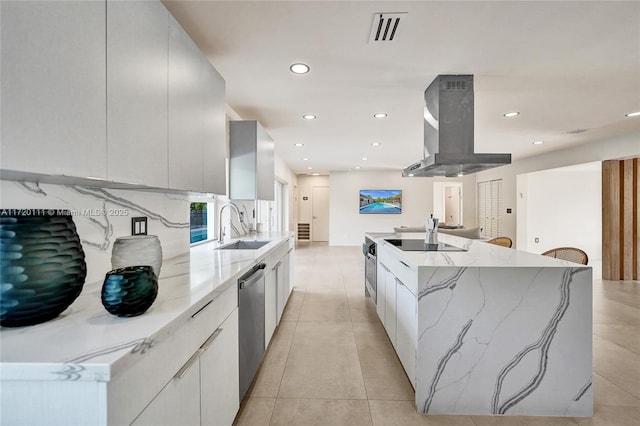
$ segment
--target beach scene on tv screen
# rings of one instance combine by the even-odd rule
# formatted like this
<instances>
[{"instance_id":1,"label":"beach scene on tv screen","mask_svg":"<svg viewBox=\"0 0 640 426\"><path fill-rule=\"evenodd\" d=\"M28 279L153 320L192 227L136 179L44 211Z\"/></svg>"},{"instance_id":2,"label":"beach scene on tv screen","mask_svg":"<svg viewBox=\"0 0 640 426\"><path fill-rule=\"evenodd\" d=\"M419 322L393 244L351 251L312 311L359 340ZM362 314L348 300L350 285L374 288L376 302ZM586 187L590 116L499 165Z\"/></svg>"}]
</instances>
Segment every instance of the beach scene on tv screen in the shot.
<instances>
[{"instance_id":1,"label":"beach scene on tv screen","mask_svg":"<svg viewBox=\"0 0 640 426\"><path fill-rule=\"evenodd\" d=\"M376 214L397 214L401 213L402 207L402 190L360 190L360 213L365 214L373 213Z\"/></svg>"}]
</instances>

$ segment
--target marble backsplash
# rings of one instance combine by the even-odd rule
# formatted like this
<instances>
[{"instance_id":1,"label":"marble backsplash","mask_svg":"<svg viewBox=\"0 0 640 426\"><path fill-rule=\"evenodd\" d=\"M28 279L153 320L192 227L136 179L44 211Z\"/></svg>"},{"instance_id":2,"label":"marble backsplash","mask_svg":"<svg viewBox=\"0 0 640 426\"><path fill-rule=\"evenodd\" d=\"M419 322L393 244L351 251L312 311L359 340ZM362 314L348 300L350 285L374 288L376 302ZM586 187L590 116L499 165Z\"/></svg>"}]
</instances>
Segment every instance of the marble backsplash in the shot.
<instances>
[{"instance_id":1,"label":"marble backsplash","mask_svg":"<svg viewBox=\"0 0 640 426\"><path fill-rule=\"evenodd\" d=\"M0 180L0 208L9 209L67 209L72 211L74 221L86 256L87 274L86 282L102 281L105 275L111 268L111 252L113 243L117 237L131 235L131 217L145 216L148 218L148 234L157 235L161 242L164 260L189 251L189 195L173 194L132 190L121 190L79 186L44 184Z\"/></svg>"}]
</instances>

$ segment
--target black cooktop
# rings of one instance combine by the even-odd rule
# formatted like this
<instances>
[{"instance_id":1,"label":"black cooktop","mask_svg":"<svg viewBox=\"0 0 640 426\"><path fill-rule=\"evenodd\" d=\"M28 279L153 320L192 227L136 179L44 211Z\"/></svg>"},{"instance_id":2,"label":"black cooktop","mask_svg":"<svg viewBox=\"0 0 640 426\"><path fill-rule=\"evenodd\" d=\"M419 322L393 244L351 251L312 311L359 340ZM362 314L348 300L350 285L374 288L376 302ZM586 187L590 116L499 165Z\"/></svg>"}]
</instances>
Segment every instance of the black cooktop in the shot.
<instances>
[{"instance_id":1,"label":"black cooktop","mask_svg":"<svg viewBox=\"0 0 640 426\"><path fill-rule=\"evenodd\" d=\"M460 251L467 251L467 250L444 243L440 243L436 245L426 244L425 243L424 239L386 239L384 240L404 251L447 251L451 252Z\"/></svg>"}]
</instances>

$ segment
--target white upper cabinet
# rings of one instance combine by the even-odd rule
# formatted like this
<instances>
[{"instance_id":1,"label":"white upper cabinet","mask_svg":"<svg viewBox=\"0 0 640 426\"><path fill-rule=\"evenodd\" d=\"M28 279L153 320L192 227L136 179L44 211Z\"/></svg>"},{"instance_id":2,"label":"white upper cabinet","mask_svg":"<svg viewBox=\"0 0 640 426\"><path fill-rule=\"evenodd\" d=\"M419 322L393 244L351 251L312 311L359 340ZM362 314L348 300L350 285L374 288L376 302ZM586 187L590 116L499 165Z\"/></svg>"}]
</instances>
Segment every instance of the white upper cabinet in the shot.
<instances>
[{"instance_id":1,"label":"white upper cabinet","mask_svg":"<svg viewBox=\"0 0 640 426\"><path fill-rule=\"evenodd\" d=\"M204 138L203 143L204 191L221 195L226 195L226 167L227 149L226 126L225 81L205 57L203 61L203 134Z\"/></svg>"},{"instance_id":2,"label":"white upper cabinet","mask_svg":"<svg viewBox=\"0 0 640 426\"><path fill-rule=\"evenodd\" d=\"M1 169L60 175L107 178L106 110L105 3L98 1L37 2L18 1L1 1L0 6L1 26L1 100Z\"/></svg>"},{"instance_id":3,"label":"white upper cabinet","mask_svg":"<svg viewBox=\"0 0 640 426\"><path fill-rule=\"evenodd\" d=\"M123 2L108 0L107 5L107 125L108 147L108 176L110 180L164 188L168 187L167 152L167 74L169 13L160 2L150 1Z\"/></svg>"},{"instance_id":4,"label":"white upper cabinet","mask_svg":"<svg viewBox=\"0 0 640 426\"><path fill-rule=\"evenodd\" d=\"M203 98L201 85L204 68L202 55L198 48L195 44L174 18L170 16L169 35L168 102L168 140L169 186L175 189L203 191Z\"/></svg>"},{"instance_id":5,"label":"white upper cabinet","mask_svg":"<svg viewBox=\"0 0 640 426\"><path fill-rule=\"evenodd\" d=\"M230 126L230 141L229 145L230 155L230 198L236 200L274 200L274 144L271 138L257 121L231 121Z\"/></svg>"}]
</instances>

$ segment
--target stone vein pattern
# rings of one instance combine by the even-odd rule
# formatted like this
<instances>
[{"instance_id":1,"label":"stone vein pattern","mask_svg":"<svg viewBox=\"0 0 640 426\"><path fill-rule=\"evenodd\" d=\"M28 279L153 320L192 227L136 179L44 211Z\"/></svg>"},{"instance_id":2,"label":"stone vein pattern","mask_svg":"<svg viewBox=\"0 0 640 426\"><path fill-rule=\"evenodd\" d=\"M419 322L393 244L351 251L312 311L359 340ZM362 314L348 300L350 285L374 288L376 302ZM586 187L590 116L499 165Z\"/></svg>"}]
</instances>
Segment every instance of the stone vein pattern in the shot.
<instances>
[{"instance_id":1,"label":"stone vein pattern","mask_svg":"<svg viewBox=\"0 0 640 426\"><path fill-rule=\"evenodd\" d=\"M103 280L105 275L111 268L111 254L113 243L117 237L130 235L132 217L143 216L148 217L149 234L157 235L161 241L164 259L171 258L189 251L189 199L187 195L165 194L153 192L59 185L28 182L0 181L0 208L68 209L74 212L74 222L81 240L87 263L87 282Z\"/></svg>"},{"instance_id":2,"label":"stone vein pattern","mask_svg":"<svg viewBox=\"0 0 640 426\"><path fill-rule=\"evenodd\" d=\"M420 412L436 414L591 416L593 399L592 374L592 268L556 266L552 267L421 267L418 301L418 332L416 404Z\"/></svg>"}]
</instances>

